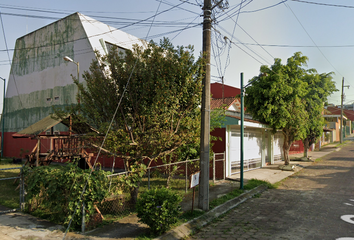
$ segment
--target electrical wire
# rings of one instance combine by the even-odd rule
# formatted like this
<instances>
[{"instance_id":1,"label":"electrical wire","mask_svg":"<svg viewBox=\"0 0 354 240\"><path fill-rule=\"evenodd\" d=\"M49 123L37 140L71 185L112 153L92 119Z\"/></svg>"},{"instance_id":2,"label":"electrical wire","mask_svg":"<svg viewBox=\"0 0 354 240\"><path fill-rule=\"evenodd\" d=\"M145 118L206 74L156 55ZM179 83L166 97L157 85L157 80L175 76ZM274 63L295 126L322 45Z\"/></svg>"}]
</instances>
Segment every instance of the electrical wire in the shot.
<instances>
[{"instance_id":1,"label":"electrical wire","mask_svg":"<svg viewBox=\"0 0 354 240\"><path fill-rule=\"evenodd\" d=\"M11 58L8 49L6 34L2 17L1 10L0 11L0 17L2 29L4 38L5 46L7 50L7 54L9 63L11 64ZM18 96L18 97L20 104L20 105L23 110L23 103L20 96L16 80L14 75L13 74L13 79ZM3 109L2 112L2 116L5 116L5 109ZM8 85L10 81L10 79L9 78L8 81ZM7 96L3 96L3 99L7 98L5 97ZM12 68L11 67L10 74L12 70ZM30 127L32 128L32 124ZM6 87L5 85L4 88ZM5 93L5 88L4 91ZM11 73L10 75L12 75ZM3 121L5 121L4 119Z\"/></svg>"},{"instance_id":2,"label":"electrical wire","mask_svg":"<svg viewBox=\"0 0 354 240\"><path fill-rule=\"evenodd\" d=\"M106 140L109 132L113 124L114 120L126 91L129 84L134 71L138 61L138 59L136 59L136 61L133 67L124 89L121 97L117 105L117 107L111 121L109 126L106 132L105 136L99 149L98 153L94 162L93 166L95 166L96 163ZM63 240L65 240L66 235L69 229L75 214L77 207L78 209L78 204L81 200L86 189L88 184L88 180L87 180L84 187L79 200L77 204L76 203L76 208L72 216L64 235ZM150 33L152 26L152 24L149 29L145 38L145 42L146 41ZM156 13L157 13L160 7L162 0L161 0L156 11ZM93 167L90 171L89 179L90 179L93 171Z\"/></svg>"},{"instance_id":3,"label":"electrical wire","mask_svg":"<svg viewBox=\"0 0 354 240\"><path fill-rule=\"evenodd\" d=\"M326 60L332 67L334 70L342 76L343 76L333 65L328 59L317 45L313 39L307 31L303 25L294 12L288 4L284 3L284 4L292 13L298 22L310 39L322 55Z\"/></svg>"},{"instance_id":4,"label":"electrical wire","mask_svg":"<svg viewBox=\"0 0 354 240\"><path fill-rule=\"evenodd\" d=\"M250 11L243 11L240 13L252 13L261 11L269 9L277 6L288 1L289 0L284 0L280 2L270 6L254 10Z\"/></svg>"},{"instance_id":5,"label":"electrical wire","mask_svg":"<svg viewBox=\"0 0 354 240\"><path fill-rule=\"evenodd\" d=\"M316 2L305 1L299 0L289 0L291 1L303 3L318 5L327 6L334 7L349 8L354 8L354 6L343 5L333 4L320 3Z\"/></svg>"},{"instance_id":6,"label":"electrical wire","mask_svg":"<svg viewBox=\"0 0 354 240\"><path fill-rule=\"evenodd\" d=\"M265 62L269 64L270 65L272 64L269 62L253 50L246 45L242 45L244 44L237 38L235 37L233 38L239 42L239 44L240 44L247 48L250 51L256 55L260 58ZM220 30L221 29L229 35L231 36L231 33L230 33L225 29L223 27L219 26ZM239 45L234 42L233 42L229 40L232 44L240 48L241 49L242 49ZM247 55L251 56L248 52ZM257 60L259 62L262 64L263 64L265 63L261 63L261 62ZM246 52L245 50L242 51ZM226 38L228 39L227 36ZM253 56L252 58L254 58Z\"/></svg>"},{"instance_id":7,"label":"electrical wire","mask_svg":"<svg viewBox=\"0 0 354 240\"><path fill-rule=\"evenodd\" d=\"M143 20L139 19L123 18L112 17L102 16L97 16L91 15L89 16L96 19L92 20L85 20L88 22L97 22L98 20L101 22L112 25L124 25L131 24L136 22L140 23L135 25L148 26L152 23L150 21L140 22ZM21 17L32 18L41 19L45 19L52 20L56 21L61 19L61 17L44 16L36 15L21 14L15 13L7 13L3 12L2 15ZM176 26L185 25L188 23L186 22L182 22L175 20L170 20L168 21L160 21L154 22L154 28L155 26L168 27L172 27ZM68 19L68 21L79 21L81 20ZM113 19L111 20L101 20L103 19ZM112 21L114 20L121 20L119 21Z\"/></svg>"},{"instance_id":8,"label":"electrical wire","mask_svg":"<svg viewBox=\"0 0 354 240\"><path fill-rule=\"evenodd\" d=\"M230 41L231 42L233 41L235 32L237 25L237 24L239 17L240 13L239 15L241 8L242 10L242 3L246 1L241 0L241 2L239 6L238 14L235 16L237 16L235 21L233 22L235 23L234 26ZM229 44L227 56L225 63L224 70L222 73L222 76L224 76L226 72L226 70L230 62L230 56L231 44Z\"/></svg>"},{"instance_id":9,"label":"electrical wire","mask_svg":"<svg viewBox=\"0 0 354 240\"><path fill-rule=\"evenodd\" d=\"M120 28L121 29L116 29L112 30L97 34L92 35L88 37L88 36L83 37L76 39L63 42L59 43L52 44L48 44L40 46L28 48L22 48L18 50L27 49L34 49L32 48L38 49L44 47L52 47L57 45L61 45L67 43L68 43L93 37L101 36L111 32L126 28L130 26L132 26L155 17L159 15L167 12L185 3L181 3L176 5L171 7L172 8L167 9L155 14L154 15L144 19L137 22L132 23Z\"/></svg>"}]
</instances>

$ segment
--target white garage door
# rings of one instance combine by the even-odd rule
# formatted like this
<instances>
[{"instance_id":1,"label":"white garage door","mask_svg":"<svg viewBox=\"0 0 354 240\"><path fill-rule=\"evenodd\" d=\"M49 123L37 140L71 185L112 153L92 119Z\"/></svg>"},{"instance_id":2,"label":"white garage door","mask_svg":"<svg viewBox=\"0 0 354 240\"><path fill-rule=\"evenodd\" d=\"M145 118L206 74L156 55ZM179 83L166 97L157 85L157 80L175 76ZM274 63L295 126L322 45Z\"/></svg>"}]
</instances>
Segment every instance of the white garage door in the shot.
<instances>
[{"instance_id":1,"label":"white garage door","mask_svg":"<svg viewBox=\"0 0 354 240\"><path fill-rule=\"evenodd\" d=\"M261 167L261 160L262 138L262 133L260 129L245 128L244 137L244 171L245 171ZM230 145L230 152L231 170L231 174L234 174L240 172L240 130L234 130L231 132Z\"/></svg>"}]
</instances>

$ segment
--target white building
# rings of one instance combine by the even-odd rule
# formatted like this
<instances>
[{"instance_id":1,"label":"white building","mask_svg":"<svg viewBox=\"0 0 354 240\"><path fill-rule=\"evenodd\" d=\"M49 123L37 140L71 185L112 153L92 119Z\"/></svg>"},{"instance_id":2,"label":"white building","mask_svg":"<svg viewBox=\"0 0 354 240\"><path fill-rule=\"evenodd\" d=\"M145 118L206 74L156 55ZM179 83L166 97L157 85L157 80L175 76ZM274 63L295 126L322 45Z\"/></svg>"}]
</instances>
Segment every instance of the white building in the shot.
<instances>
[{"instance_id":1,"label":"white building","mask_svg":"<svg viewBox=\"0 0 354 240\"><path fill-rule=\"evenodd\" d=\"M63 107L76 102L77 87L73 82L72 76L77 76L77 64L63 60L66 55L79 65L80 75L89 70L92 60L96 58L95 50L103 55L112 45L116 45L120 49L132 49L133 44L144 45L145 41L79 13L75 13L17 39L11 69L5 101L6 105L4 113L5 126L4 145L4 156L11 157L18 157L20 152L31 151L37 141L25 139L13 139L12 134L24 129L49 115L53 112L53 106ZM62 131L67 130L62 126L53 130ZM80 83L84 80L80 77Z\"/></svg>"}]
</instances>

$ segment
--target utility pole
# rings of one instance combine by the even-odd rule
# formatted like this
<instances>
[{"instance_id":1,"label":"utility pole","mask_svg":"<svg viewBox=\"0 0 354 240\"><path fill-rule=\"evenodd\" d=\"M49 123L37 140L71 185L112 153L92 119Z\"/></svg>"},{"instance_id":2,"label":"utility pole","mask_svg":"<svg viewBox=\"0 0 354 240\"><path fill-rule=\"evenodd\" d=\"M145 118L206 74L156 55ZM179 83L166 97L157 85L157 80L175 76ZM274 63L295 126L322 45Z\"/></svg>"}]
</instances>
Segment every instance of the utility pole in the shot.
<instances>
[{"instance_id":1,"label":"utility pole","mask_svg":"<svg viewBox=\"0 0 354 240\"><path fill-rule=\"evenodd\" d=\"M349 90L349 85L344 86L344 76L342 79L342 84L341 99L341 118L340 133L340 143L343 143L343 137L344 139L343 134L343 105L344 91L344 87L347 87Z\"/></svg>"},{"instance_id":2,"label":"utility pole","mask_svg":"<svg viewBox=\"0 0 354 240\"><path fill-rule=\"evenodd\" d=\"M210 63L211 41L211 13L212 9L211 0L204 0L204 5L203 9L204 13L203 24L203 52L205 60L205 75L202 82L203 86L202 100L201 113L201 128L200 151L200 178L199 191L198 204L199 208L205 211L209 211L209 164L210 142L210 75L211 77L210 68Z\"/></svg>"}]
</instances>

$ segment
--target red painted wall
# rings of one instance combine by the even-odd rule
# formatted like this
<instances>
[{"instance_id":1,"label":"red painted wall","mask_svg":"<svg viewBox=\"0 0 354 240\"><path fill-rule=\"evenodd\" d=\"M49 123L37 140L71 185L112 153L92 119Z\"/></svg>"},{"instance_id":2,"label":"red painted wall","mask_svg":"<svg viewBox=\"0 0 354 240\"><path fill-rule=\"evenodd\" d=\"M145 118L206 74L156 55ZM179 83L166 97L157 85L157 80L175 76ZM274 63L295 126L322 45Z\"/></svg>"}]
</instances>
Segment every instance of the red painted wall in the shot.
<instances>
[{"instance_id":1,"label":"red painted wall","mask_svg":"<svg viewBox=\"0 0 354 240\"><path fill-rule=\"evenodd\" d=\"M289 152L290 155L293 154L303 153L304 152L304 148L303 143L301 140L296 140L298 141L294 141L291 146ZM307 150L310 151L311 151L311 149Z\"/></svg>"},{"instance_id":2,"label":"red painted wall","mask_svg":"<svg viewBox=\"0 0 354 240\"><path fill-rule=\"evenodd\" d=\"M4 156L14 158L23 158L31 152L37 143L37 139L23 138L14 138L11 136L15 133L13 132L9 133L5 133L4 144ZM113 159L113 157L108 157L102 154L96 161L103 167L112 168L113 164L113 160L115 161L114 168L124 169L123 159L117 158ZM45 153L49 151L50 147L50 140L41 140L41 153ZM91 159L92 165L96 159L96 153ZM21 152L23 152L21 156ZM61 162L60 160L57 162Z\"/></svg>"},{"instance_id":3,"label":"red painted wall","mask_svg":"<svg viewBox=\"0 0 354 240\"><path fill-rule=\"evenodd\" d=\"M6 157L17 158L21 158L20 154L21 150L21 147L24 151L23 155L22 153L22 158L24 158L24 154L25 155L32 151L36 144L37 144L37 140L33 140L28 138L13 138L12 135L16 132L6 132L4 135L4 151L3 156ZM48 147L49 149L49 144Z\"/></svg>"},{"instance_id":4,"label":"red painted wall","mask_svg":"<svg viewBox=\"0 0 354 240\"><path fill-rule=\"evenodd\" d=\"M212 131L211 134L213 136L220 138L220 140L214 141L212 141L213 146L212 147L213 152L216 153L224 153L226 150L226 143L225 145L226 139L226 128L217 128ZM223 177L223 170L224 166L222 165L225 164L221 161L216 161L215 166L215 173L216 179L222 179ZM213 177L213 170L211 166L209 174L211 180Z\"/></svg>"},{"instance_id":5,"label":"red painted wall","mask_svg":"<svg viewBox=\"0 0 354 240\"><path fill-rule=\"evenodd\" d=\"M240 94L240 90L239 88L231 87L233 86L224 85L224 98L229 97L235 97L235 96ZM211 86L211 93L213 98L222 98L222 84L218 83L213 83L209 86Z\"/></svg>"}]
</instances>

